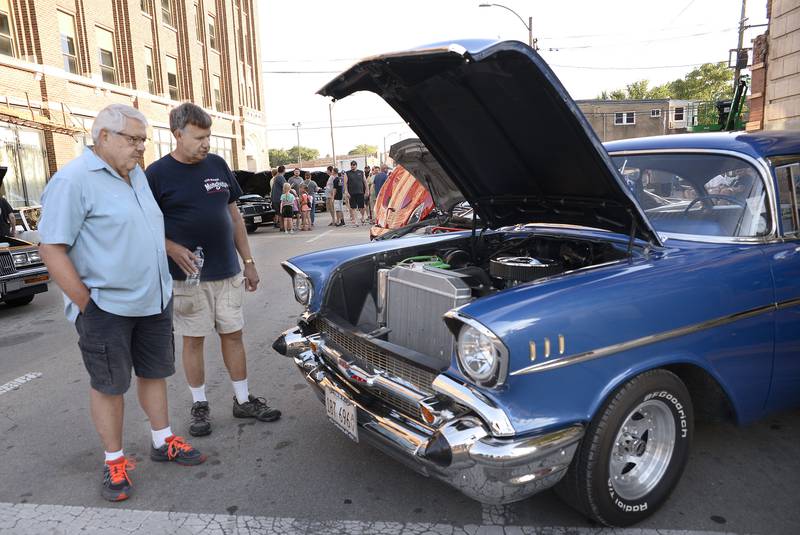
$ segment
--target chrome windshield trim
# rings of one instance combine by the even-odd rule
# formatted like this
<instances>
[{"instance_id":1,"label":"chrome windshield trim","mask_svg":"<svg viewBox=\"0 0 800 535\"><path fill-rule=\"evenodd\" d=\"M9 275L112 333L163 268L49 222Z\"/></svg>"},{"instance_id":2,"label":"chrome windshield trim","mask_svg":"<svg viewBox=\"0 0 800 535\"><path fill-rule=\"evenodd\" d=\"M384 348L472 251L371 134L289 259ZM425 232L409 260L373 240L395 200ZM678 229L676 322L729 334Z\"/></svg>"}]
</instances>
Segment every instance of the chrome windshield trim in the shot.
<instances>
[{"instance_id":1,"label":"chrome windshield trim","mask_svg":"<svg viewBox=\"0 0 800 535\"><path fill-rule=\"evenodd\" d=\"M774 311L778 309L800 304L800 299L793 300L780 303L773 303L746 311L736 313L702 322L612 345L545 362L538 363L515 371L510 374L514 376L547 371L608 356L612 354L634 349L666 340L694 333Z\"/></svg>"},{"instance_id":2,"label":"chrome windshield trim","mask_svg":"<svg viewBox=\"0 0 800 535\"><path fill-rule=\"evenodd\" d=\"M432 385L434 390L473 410L487 423L493 436L500 437L514 436L515 431L507 414L484 395L468 385L456 381L445 375L441 374L434 379Z\"/></svg>"},{"instance_id":3,"label":"chrome windshield trim","mask_svg":"<svg viewBox=\"0 0 800 535\"><path fill-rule=\"evenodd\" d=\"M776 202L776 194L769 164L762 158L756 158L740 152L722 149L699 149L693 148L675 149L645 149L609 152L609 157L649 154L678 154L682 153L699 154L716 154L728 156L743 160L751 164L758 171L767 195L767 201L770 212L770 230L765 236L740 238L734 237L716 237L700 235L674 235L676 239L709 243L769 243L778 240L777 230L778 212ZM653 227L657 235L671 237L670 233L661 232ZM646 218L648 215L643 211Z\"/></svg>"}]
</instances>

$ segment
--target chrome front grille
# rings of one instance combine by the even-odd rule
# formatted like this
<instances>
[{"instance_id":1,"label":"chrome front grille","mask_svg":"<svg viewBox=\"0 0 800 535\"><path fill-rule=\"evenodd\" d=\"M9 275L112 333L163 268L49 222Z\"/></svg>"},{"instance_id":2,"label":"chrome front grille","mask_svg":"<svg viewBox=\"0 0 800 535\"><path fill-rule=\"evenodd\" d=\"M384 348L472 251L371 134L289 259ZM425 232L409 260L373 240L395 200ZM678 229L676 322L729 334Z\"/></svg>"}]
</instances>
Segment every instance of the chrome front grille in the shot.
<instances>
[{"instance_id":1,"label":"chrome front grille","mask_svg":"<svg viewBox=\"0 0 800 535\"><path fill-rule=\"evenodd\" d=\"M360 337L347 334L338 329L326 319L318 318L314 322L314 326L321 334L335 346L348 354L348 356L367 364L376 371L380 371L407 382L420 392L426 394L433 394L432 383L438 373L413 364L399 357ZM419 408L414 404L398 396L372 388L370 392L383 400L388 404L410 416L419 417Z\"/></svg>"},{"instance_id":2,"label":"chrome front grille","mask_svg":"<svg viewBox=\"0 0 800 535\"><path fill-rule=\"evenodd\" d=\"M0 255L0 275L8 275L16 272L16 270L11 254L3 251Z\"/></svg>"}]
</instances>

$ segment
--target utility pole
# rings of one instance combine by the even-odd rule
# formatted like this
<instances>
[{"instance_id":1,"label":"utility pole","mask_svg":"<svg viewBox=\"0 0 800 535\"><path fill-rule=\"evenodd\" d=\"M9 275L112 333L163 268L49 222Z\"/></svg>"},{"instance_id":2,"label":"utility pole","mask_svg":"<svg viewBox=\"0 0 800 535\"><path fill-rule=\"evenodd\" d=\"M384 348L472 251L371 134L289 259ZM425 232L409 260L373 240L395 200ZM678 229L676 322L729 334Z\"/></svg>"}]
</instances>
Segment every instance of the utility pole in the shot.
<instances>
[{"instance_id":1,"label":"utility pole","mask_svg":"<svg viewBox=\"0 0 800 535\"><path fill-rule=\"evenodd\" d=\"M302 123L298 122L296 123L292 123L292 127L293 126L296 128L297 140L297 164L298 168L301 167L301 155L300 146L299 129Z\"/></svg>"},{"instance_id":2,"label":"utility pole","mask_svg":"<svg viewBox=\"0 0 800 535\"><path fill-rule=\"evenodd\" d=\"M330 129L332 152L332 166L337 167L335 146L334 139L334 133L332 116L332 112L333 102L329 102L329 115Z\"/></svg>"},{"instance_id":3,"label":"utility pole","mask_svg":"<svg viewBox=\"0 0 800 535\"><path fill-rule=\"evenodd\" d=\"M742 63L739 59L743 48L745 26L746 20L745 16L746 12L746 0L742 0L741 15L739 25L738 44L736 54L736 62L734 80L734 90L738 89L741 73Z\"/></svg>"}]
</instances>

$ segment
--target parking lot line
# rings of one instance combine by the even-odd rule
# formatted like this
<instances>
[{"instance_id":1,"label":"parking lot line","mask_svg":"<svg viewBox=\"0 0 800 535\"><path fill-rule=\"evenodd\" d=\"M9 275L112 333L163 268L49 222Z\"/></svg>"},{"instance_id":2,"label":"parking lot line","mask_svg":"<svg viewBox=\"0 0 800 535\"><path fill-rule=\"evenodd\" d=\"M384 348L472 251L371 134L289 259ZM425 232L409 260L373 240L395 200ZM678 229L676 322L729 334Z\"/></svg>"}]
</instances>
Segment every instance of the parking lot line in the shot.
<instances>
[{"instance_id":1,"label":"parking lot line","mask_svg":"<svg viewBox=\"0 0 800 535\"><path fill-rule=\"evenodd\" d=\"M0 395L4 394L10 391L18 389L22 385L34 379L38 378L42 376L42 372L31 372L26 374L0 386Z\"/></svg>"},{"instance_id":2,"label":"parking lot line","mask_svg":"<svg viewBox=\"0 0 800 535\"><path fill-rule=\"evenodd\" d=\"M103 508L71 506L0 503L0 532L8 531L16 533L79 533L94 532L108 534L119 533L129 535L158 533L233 534L262 534L289 535L313 533L350 534L356 533L390 535L417 535L421 533L434 533L438 535L460 535L488 533L502 535L520 534L583 535L726 535L720 532L677 530L589 528L525 526L471 525L458 526L449 524L427 523L348 521L333 520L325 521L293 518L220 514L205 514L125 509L111 507Z\"/></svg>"},{"instance_id":3,"label":"parking lot line","mask_svg":"<svg viewBox=\"0 0 800 535\"><path fill-rule=\"evenodd\" d=\"M328 230L306 241L306 243L311 243L324 236L332 232L332 230Z\"/></svg>"}]
</instances>

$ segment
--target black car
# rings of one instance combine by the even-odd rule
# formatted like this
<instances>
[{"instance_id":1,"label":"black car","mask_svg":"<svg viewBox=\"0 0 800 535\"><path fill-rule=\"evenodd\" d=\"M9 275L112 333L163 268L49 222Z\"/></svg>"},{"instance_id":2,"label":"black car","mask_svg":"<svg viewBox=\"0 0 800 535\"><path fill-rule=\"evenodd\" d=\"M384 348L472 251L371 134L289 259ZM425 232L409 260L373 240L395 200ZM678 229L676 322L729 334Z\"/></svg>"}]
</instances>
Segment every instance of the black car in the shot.
<instances>
[{"instance_id":1,"label":"black car","mask_svg":"<svg viewBox=\"0 0 800 535\"><path fill-rule=\"evenodd\" d=\"M237 206L245 222L246 229L248 233L252 233L256 231L259 226L273 223L275 215L275 211L272 207L271 199L267 196L266 198L256 194L243 194L237 201Z\"/></svg>"},{"instance_id":2,"label":"black car","mask_svg":"<svg viewBox=\"0 0 800 535\"><path fill-rule=\"evenodd\" d=\"M270 185L271 174L267 172L254 172L242 170L235 170L234 174L243 194L237 201L237 206L244 219L247 232L252 233L256 231L259 226L273 223L275 215L270 196Z\"/></svg>"}]
</instances>

